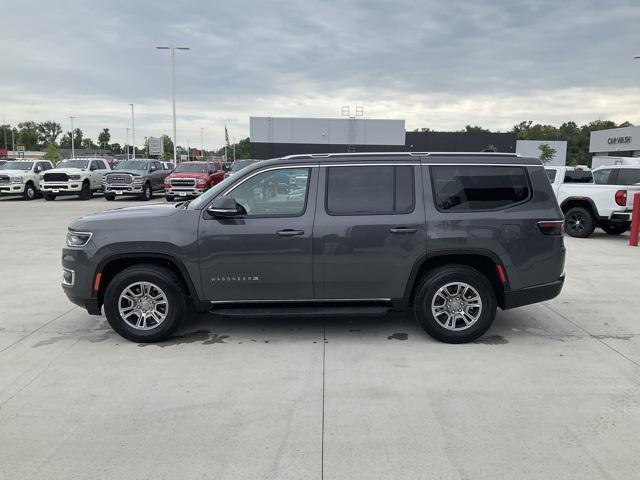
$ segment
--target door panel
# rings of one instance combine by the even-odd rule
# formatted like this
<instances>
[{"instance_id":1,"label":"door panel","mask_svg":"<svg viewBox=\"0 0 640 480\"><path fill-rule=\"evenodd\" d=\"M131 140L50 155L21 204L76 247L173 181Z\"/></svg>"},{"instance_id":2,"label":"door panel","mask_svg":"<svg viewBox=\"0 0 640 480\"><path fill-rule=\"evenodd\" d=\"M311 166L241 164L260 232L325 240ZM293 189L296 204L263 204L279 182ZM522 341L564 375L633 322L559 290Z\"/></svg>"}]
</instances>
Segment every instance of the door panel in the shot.
<instances>
[{"instance_id":1,"label":"door panel","mask_svg":"<svg viewBox=\"0 0 640 480\"><path fill-rule=\"evenodd\" d=\"M286 189L283 184L275 185L265 177L277 174L283 178L290 170L279 168L274 170L267 168L239 179L228 194L234 197L249 213L241 218L218 219L205 212L199 226L199 251L202 283L205 299L212 301L239 300L309 300L313 298L311 252L318 169L296 167L295 172L306 170L308 177L303 193L300 189L293 191ZM255 197L247 200L248 191Z\"/></svg>"},{"instance_id":2,"label":"door panel","mask_svg":"<svg viewBox=\"0 0 640 480\"><path fill-rule=\"evenodd\" d=\"M357 187L332 200L332 189L326 186L329 168L343 168L321 166L313 241L314 296L319 299L355 299L402 298L413 266L426 252L426 222L422 196L421 171L418 165L408 165L408 169L412 173L413 192L409 188L397 192L393 201L404 205L400 209L403 213L349 214L346 202L361 202L364 208L385 212L384 197L388 187L376 189L377 197L372 196L369 202L362 198L368 194ZM358 174L351 171L344 177L353 177ZM379 178L380 184L386 184L385 179ZM412 206L408 201L412 192ZM375 190L377 186L367 182ZM337 216L336 211L343 212Z\"/></svg>"}]
</instances>

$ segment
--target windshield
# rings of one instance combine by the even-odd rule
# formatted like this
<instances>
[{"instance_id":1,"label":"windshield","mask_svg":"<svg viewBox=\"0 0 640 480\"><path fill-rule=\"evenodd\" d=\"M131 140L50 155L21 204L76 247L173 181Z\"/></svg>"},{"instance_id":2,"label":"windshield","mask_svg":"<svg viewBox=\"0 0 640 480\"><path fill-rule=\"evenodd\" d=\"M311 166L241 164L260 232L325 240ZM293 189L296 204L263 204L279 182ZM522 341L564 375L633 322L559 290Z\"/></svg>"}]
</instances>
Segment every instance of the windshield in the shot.
<instances>
[{"instance_id":1,"label":"windshield","mask_svg":"<svg viewBox=\"0 0 640 480\"><path fill-rule=\"evenodd\" d=\"M242 161L237 161L233 163L233 166L232 166L230 171L234 172L238 172L240 170L254 163L255 163L255 161L249 160L240 160Z\"/></svg>"},{"instance_id":2,"label":"windshield","mask_svg":"<svg viewBox=\"0 0 640 480\"><path fill-rule=\"evenodd\" d=\"M206 173L206 164L202 163L181 163L174 169L174 173L187 172L191 172Z\"/></svg>"},{"instance_id":3,"label":"windshield","mask_svg":"<svg viewBox=\"0 0 640 480\"><path fill-rule=\"evenodd\" d=\"M126 160L117 164L114 168L114 170L140 170L144 171L148 170L148 161Z\"/></svg>"},{"instance_id":4,"label":"windshield","mask_svg":"<svg viewBox=\"0 0 640 480\"><path fill-rule=\"evenodd\" d=\"M68 160L65 160L61 162L57 165L57 168L71 168L86 169L88 166L88 160L79 160L72 159Z\"/></svg>"},{"instance_id":5,"label":"windshield","mask_svg":"<svg viewBox=\"0 0 640 480\"><path fill-rule=\"evenodd\" d=\"M26 171L30 170L33 165L33 162L15 161L10 161L1 166L0 169L7 170L21 170Z\"/></svg>"}]
</instances>

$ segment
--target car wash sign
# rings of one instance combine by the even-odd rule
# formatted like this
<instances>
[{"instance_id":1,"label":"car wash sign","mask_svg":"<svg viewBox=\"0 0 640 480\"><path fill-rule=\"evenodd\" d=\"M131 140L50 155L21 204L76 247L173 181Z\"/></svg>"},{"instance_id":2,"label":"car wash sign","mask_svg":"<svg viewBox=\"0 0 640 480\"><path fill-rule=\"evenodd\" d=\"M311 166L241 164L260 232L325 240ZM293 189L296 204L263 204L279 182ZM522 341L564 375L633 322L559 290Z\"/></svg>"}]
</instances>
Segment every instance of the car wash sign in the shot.
<instances>
[{"instance_id":1,"label":"car wash sign","mask_svg":"<svg viewBox=\"0 0 640 480\"><path fill-rule=\"evenodd\" d=\"M636 126L625 127L595 131L592 131L590 135L590 142L589 151L596 154L600 153L633 152L640 150L640 127Z\"/></svg>"},{"instance_id":2,"label":"car wash sign","mask_svg":"<svg viewBox=\"0 0 640 480\"><path fill-rule=\"evenodd\" d=\"M608 137L607 141L609 145L626 144L630 144L632 141L632 136L622 136L618 137Z\"/></svg>"}]
</instances>

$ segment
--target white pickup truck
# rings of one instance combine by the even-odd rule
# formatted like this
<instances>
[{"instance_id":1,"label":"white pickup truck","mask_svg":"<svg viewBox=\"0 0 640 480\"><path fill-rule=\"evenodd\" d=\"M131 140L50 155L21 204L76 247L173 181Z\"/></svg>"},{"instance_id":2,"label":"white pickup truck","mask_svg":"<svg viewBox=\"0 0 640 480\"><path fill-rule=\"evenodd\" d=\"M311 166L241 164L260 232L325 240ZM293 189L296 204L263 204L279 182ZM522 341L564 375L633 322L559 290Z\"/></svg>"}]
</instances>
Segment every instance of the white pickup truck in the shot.
<instances>
[{"instance_id":1,"label":"white pickup truck","mask_svg":"<svg viewBox=\"0 0 640 480\"><path fill-rule=\"evenodd\" d=\"M618 235L627 231L630 226L634 193L640 193L640 186L631 185L627 186L598 184L594 183L592 171L585 169L576 169L572 167L545 167L546 171L559 204L565 216L565 232L571 237L585 238L591 235L597 226L610 235Z\"/></svg>"},{"instance_id":2,"label":"white pickup truck","mask_svg":"<svg viewBox=\"0 0 640 480\"><path fill-rule=\"evenodd\" d=\"M87 200L91 198L92 194L102 188L103 176L111 170L107 161L99 158L75 158L63 160L55 168L44 173L40 183L40 187L43 193L45 200L50 201L61 195L78 195L80 199Z\"/></svg>"}]
</instances>

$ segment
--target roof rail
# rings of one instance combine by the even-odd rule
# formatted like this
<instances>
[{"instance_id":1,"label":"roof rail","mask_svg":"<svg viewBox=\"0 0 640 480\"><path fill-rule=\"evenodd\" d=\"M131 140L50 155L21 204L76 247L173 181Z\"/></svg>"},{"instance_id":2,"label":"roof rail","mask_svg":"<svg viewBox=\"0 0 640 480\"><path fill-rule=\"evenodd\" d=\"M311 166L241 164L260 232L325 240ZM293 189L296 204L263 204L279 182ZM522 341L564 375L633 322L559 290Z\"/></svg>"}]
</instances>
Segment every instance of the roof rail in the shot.
<instances>
[{"instance_id":1,"label":"roof rail","mask_svg":"<svg viewBox=\"0 0 640 480\"><path fill-rule=\"evenodd\" d=\"M419 156L442 155L458 156L467 155L497 156L512 157L521 157L521 154L517 153L499 152L412 152L391 151L387 152L355 152L333 153L322 153L300 154L296 154L280 157L284 159L305 158L319 158L368 156L383 155L400 155Z\"/></svg>"}]
</instances>

